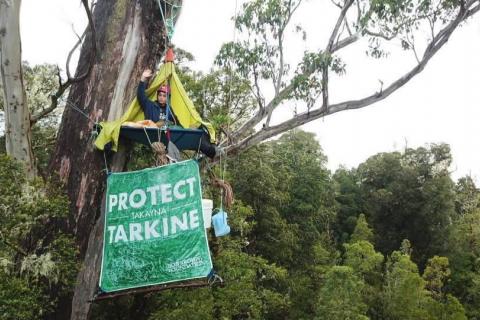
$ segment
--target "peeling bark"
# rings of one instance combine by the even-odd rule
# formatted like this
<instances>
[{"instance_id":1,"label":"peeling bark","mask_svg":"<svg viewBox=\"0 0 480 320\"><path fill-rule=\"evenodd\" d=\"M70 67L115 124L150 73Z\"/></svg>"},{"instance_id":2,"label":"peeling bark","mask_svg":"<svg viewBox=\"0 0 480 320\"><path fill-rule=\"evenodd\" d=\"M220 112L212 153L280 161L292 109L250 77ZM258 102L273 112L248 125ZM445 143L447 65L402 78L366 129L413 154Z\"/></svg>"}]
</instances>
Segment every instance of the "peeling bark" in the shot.
<instances>
[{"instance_id":1,"label":"peeling bark","mask_svg":"<svg viewBox=\"0 0 480 320\"><path fill-rule=\"evenodd\" d=\"M27 177L32 180L36 175L36 170L31 140L30 113L28 109L23 79L21 60L21 45L19 25L19 17L21 1L18 0L14 1L0 1L0 71L3 90L5 117L5 132L6 148L7 154L24 164Z\"/></svg>"},{"instance_id":2,"label":"peeling bark","mask_svg":"<svg viewBox=\"0 0 480 320\"><path fill-rule=\"evenodd\" d=\"M135 90L142 72L145 68L152 68L159 62L165 46L162 35L163 27L162 19L156 1L103 0L97 2L93 14L98 50L94 60L90 39L91 35L88 31L81 51L76 74L83 74L93 61L92 71L84 81L71 86L68 100L88 115L88 120L72 108L66 108L63 116L56 147L50 163L50 173L59 174L67 189L70 202L70 211L69 228L75 235L84 263L78 275L71 307L71 319L88 319L91 307L91 300L97 290L102 248L103 221L102 198L104 197L106 178L104 154L88 146L90 134L95 122L117 119L125 112L131 99L135 96ZM123 171L126 165L127 153L119 150L113 157L106 155L110 171Z\"/></svg>"}]
</instances>

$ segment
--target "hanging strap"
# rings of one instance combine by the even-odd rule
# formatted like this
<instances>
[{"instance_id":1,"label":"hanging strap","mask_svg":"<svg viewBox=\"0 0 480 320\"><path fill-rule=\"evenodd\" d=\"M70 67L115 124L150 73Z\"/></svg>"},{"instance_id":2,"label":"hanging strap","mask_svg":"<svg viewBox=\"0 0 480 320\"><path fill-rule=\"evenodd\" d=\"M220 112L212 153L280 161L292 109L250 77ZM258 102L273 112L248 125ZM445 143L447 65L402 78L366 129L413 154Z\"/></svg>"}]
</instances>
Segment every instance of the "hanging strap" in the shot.
<instances>
[{"instance_id":1,"label":"hanging strap","mask_svg":"<svg viewBox=\"0 0 480 320\"><path fill-rule=\"evenodd\" d=\"M166 31L166 35L168 39L168 43L171 43L171 40L174 34L175 29L174 25L174 21L176 17L178 12L180 11L181 7L175 3L171 3L166 0L163 0L164 4L163 8L160 1L161 0L157 0L157 4L158 4L163 21ZM170 17L166 17L167 2L169 4L171 8Z\"/></svg>"}]
</instances>

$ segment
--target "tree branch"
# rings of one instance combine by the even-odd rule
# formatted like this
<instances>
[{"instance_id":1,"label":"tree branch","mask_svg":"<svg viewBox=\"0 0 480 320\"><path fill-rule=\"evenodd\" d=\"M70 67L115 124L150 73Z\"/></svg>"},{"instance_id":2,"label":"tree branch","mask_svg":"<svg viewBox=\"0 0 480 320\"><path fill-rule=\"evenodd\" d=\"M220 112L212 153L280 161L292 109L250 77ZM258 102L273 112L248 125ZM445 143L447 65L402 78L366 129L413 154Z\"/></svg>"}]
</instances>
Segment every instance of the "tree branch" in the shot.
<instances>
[{"instance_id":1,"label":"tree branch","mask_svg":"<svg viewBox=\"0 0 480 320\"><path fill-rule=\"evenodd\" d=\"M58 106L58 101L64 93L73 83L77 83L84 80L90 73L94 63L96 55L96 34L91 11L88 5L87 0L82 0L82 3L86 12L89 22L82 36L78 40L74 46L70 51L67 58L66 66L67 80L66 82L62 82L59 68L58 73L59 86L55 94L51 95L51 103L49 107L43 110L37 114L31 116L30 121L30 126L34 125L42 118L54 111ZM93 49L92 52L93 52L89 67L88 68L85 73L77 77L72 78L70 73L69 66L71 58L74 52L81 43L84 36L90 27L91 32L91 36Z\"/></svg>"},{"instance_id":2,"label":"tree branch","mask_svg":"<svg viewBox=\"0 0 480 320\"><path fill-rule=\"evenodd\" d=\"M478 2L477 6L474 7L467 11L466 18L468 18L470 17L479 11L480 11L480 1L476 0L474 1L470 1L468 5L468 7L472 6L475 2Z\"/></svg>"},{"instance_id":3,"label":"tree branch","mask_svg":"<svg viewBox=\"0 0 480 320\"><path fill-rule=\"evenodd\" d=\"M62 83L61 78L60 71L57 67L57 74L59 81L59 86L55 94L50 95L51 102L50 107L44 109L37 114L31 116L30 123L31 126L35 125L38 121L55 110L58 106L58 101L66 90L68 89L71 84L68 80L64 83Z\"/></svg>"},{"instance_id":4,"label":"tree branch","mask_svg":"<svg viewBox=\"0 0 480 320\"><path fill-rule=\"evenodd\" d=\"M74 78L70 78L66 81L70 81L72 84L75 83L82 81L88 76L90 72L93 67L95 61L97 48L96 45L96 31L93 20L92 13L88 5L88 0L82 0L82 3L86 12L88 19L89 23L87 27L87 28L90 27L91 35L92 48L94 48L90 51L92 52L92 57L91 57L89 66L85 72L85 73ZM67 68L68 70L68 66L67 64Z\"/></svg>"},{"instance_id":5,"label":"tree branch","mask_svg":"<svg viewBox=\"0 0 480 320\"><path fill-rule=\"evenodd\" d=\"M389 36L385 35L381 33L371 31L367 29L364 29L365 34L375 37L378 37L383 39L389 41L395 38L398 34L397 32L394 33Z\"/></svg>"},{"instance_id":6,"label":"tree branch","mask_svg":"<svg viewBox=\"0 0 480 320\"><path fill-rule=\"evenodd\" d=\"M327 47L325 51L329 53L333 52L331 51L335 42L339 29L344 19L347 12L352 4L353 4L354 0L347 0L341 11L336 23L336 24L330 36Z\"/></svg>"},{"instance_id":7,"label":"tree branch","mask_svg":"<svg viewBox=\"0 0 480 320\"><path fill-rule=\"evenodd\" d=\"M327 109L323 106L315 110L301 113L282 123L256 132L235 144L228 147L227 151L229 155L234 155L260 142L291 129L325 116L333 114L342 111L362 108L373 104L385 99L408 82L415 76L423 70L429 61L448 40L451 34L466 17L471 15L480 9L479 7L475 7L475 12L468 11L460 12L454 20L453 20L443 29L439 33L426 49L420 63L403 76L392 83L383 91L375 93L362 99L343 102L331 105ZM266 109L271 108L273 104L273 100ZM288 87L281 92L285 92ZM254 118L259 116L257 113Z\"/></svg>"},{"instance_id":8,"label":"tree branch","mask_svg":"<svg viewBox=\"0 0 480 320\"><path fill-rule=\"evenodd\" d=\"M83 39L85 36L87 32L88 28L88 25L87 28L86 28L81 36L78 36L79 35L75 33L76 37L77 36L78 40L74 46L70 51L67 57L66 65L66 69L67 79L72 79L69 66L70 65L70 61L73 54L81 43L82 43Z\"/></svg>"},{"instance_id":9,"label":"tree branch","mask_svg":"<svg viewBox=\"0 0 480 320\"><path fill-rule=\"evenodd\" d=\"M342 8L341 4L334 1L335 0L330 0L332 4L341 9Z\"/></svg>"},{"instance_id":10,"label":"tree branch","mask_svg":"<svg viewBox=\"0 0 480 320\"><path fill-rule=\"evenodd\" d=\"M331 52L333 53L340 50L349 45L355 42L360 39L360 33L358 32L356 33L351 35L335 43L332 47Z\"/></svg>"},{"instance_id":11,"label":"tree branch","mask_svg":"<svg viewBox=\"0 0 480 320\"><path fill-rule=\"evenodd\" d=\"M279 94L273 99L269 102L267 106L257 111L257 113L248 120L238 129L232 134L235 136L239 136L243 132L245 132L251 129L261 121L267 114L281 103L289 94L293 92L294 87L294 83L292 81L288 86L281 90Z\"/></svg>"},{"instance_id":12,"label":"tree branch","mask_svg":"<svg viewBox=\"0 0 480 320\"><path fill-rule=\"evenodd\" d=\"M329 56L333 53L333 49L336 38L340 27L345 18L347 12L351 5L353 4L354 0L346 0L346 1L341 11L334 28L330 36L327 47L324 52ZM329 104L329 91L328 87L329 81L328 79L329 75L329 66L327 65L323 67L322 74L322 91L323 101L322 108L328 108Z\"/></svg>"},{"instance_id":13,"label":"tree branch","mask_svg":"<svg viewBox=\"0 0 480 320\"><path fill-rule=\"evenodd\" d=\"M289 1L288 5L289 11L287 16L284 22L280 28L278 32L278 39L279 61L279 66L278 77L275 82L275 76L274 79L274 83L275 97L279 94L281 88L283 77L285 71L285 67L283 47L283 37L285 29L290 21L291 18L302 2L302 0L299 0L297 4L291 9L292 1ZM266 128L269 126L273 110L273 108L267 112L267 118L265 124Z\"/></svg>"}]
</instances>

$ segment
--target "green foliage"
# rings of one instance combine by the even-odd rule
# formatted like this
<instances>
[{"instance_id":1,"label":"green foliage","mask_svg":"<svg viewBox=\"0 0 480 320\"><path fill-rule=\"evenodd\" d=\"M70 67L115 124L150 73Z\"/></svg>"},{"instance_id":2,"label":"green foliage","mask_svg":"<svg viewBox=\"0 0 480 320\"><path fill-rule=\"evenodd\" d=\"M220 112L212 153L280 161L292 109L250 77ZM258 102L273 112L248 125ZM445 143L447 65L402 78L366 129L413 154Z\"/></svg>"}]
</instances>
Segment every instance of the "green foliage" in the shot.
<instances>
[{"instance_id":1,"label":"green foliage","mask_svg":"<svg viewBox=\"0 0 480 320\"><path fill-rule=\"evenodd\" d=\"M305 52L302 60L298 65L294 77L292 81L294 85L294 91L292 96L296 99L305 101L310 108L315 102L320 95L325 84L323 80L323 73L330 70L339 75L344 75L346 72L346 65L340 57L325 53L321 51L319 52Z\"/></svg>"},{"instance_id":2,"label":"green foliage","mask_svg":"<svg viewBox=\"0 0 480 320\"><path fill-rule=\"evenodd\" d=\"M303 0L288 1L280 0L254 0L243 4L242 11L235 17L235 27L241 32L240 41L225 43L221 48L214 63L223 68L232 69L243 78L247 80L250 87L260 108L265 106L265 99L260 89L260 83L270 82L276 94L287 85L285 79L289 73L290 65L284 61L284 38L289 26L292 16ZM297 83L306 83L299 77ZM276 98L282 100L290 97L286 96ZM304 94L310 90L303 90Z\"/></svg>"},{"instance_id":3,"label":"green foliage","mask_svg":"<svg viewBox=\"0 0 480 320\"><path fill-rule=\"evenodd\" d=\"M48 306L42 307L43 303L47 304L47 301L44 300L40 291L36 286L32 286L27 279L17 277L13 277L7 273L0 271L0 318L6 320L28 320L41 318L44 314Z\"/></svg>"},{"instance_id":4,"label":"green foliage","mask_svg":"<svg viewBox=\"0 0 480 320\"><path fill-rule=\"evenodd\" d=\"M344 264L352 268L357 275L372 282L378 280L378 275L381 274L381 269L384 258L382 254L375 251L373 246L369 241L360 240L349 244L344 244L345 250L345 259Z\"/></svg>"},{"instance_id":5,"label":"green foliage","mask_svg":"<svg viewBox=\"0 0 480 320\"><path fill-rule=\"evenodd\" d=\"M127 164L127 170L130 171L140 170L151 167L155 164L155 158L154 153L151 147L140 144L134 144L131 150L131 155L130 153L131 160Z\"/></svg>"},{"instance_id":6,"label":"green foliage","mask_svg":"<svg viewBox=\"0 0 480 320\"><path fill-rule=\"evenodd\" d=\"M209 237L215 269L225 281L224 285L198 289L172 290L147 295L141 294L126 296L95 305L92 317L99 319L310 319L466 319L465 312L472 319L478 316L480 239L478 209L466 210L461 214L454 212L454 200L460 205L474 198L474 186L456 188L448 177L449 154L447 148L409 150L405 153L382 154L371 158L357 169L337 171L333 178L326 168L326 158L313 135L298 130L290 132L279 139L253 148L229 163L227 177L234 187L236 202L229 210L231 236L219 238ZM15 309L19 318L49 317L54 315L59 303L70 297L78 267L77 254L72 238L59 230L65 218L67 203L54 188L38 183L27 185L21 169L4 155L0 162L0 192L4 194L0 229L3 234L0 259L1 298L7 302L0 307L7 318ZM426 223L419 232L429 232L442 247L448 234L448 258L430 255L422 277L410 255L420 251L413 241L401 241L401 251L394 251L386 261L371 243L374 233L380 243L391 245L383 236L399 237L417 227L408 221L420 213L429 213L421 222ZM371 210L377 209L406 214L407 209L418 208L403 223L403 228L390 228L394 220L378 221L384 211ZM445 208L457 217L443 229L424 230L436 214L445 214ZM153 159L149 148L137 148L130 168L142 168L150 165ZM219 197L218 191L205 184L204 193L215 200ZM16 297L13 292L22 292L28 296L28 305ZM345 236L335 243L332 231ZM367 222L367 218L374 223L372 229ZM448 231L439 236L438 230ZM343 248L341 255L336 248Z\"/></svg>"},{"instance_id":7,"label":"green foliage","mask_svg":"<svg viewBox=\"0 0 480 320\"><path fill-rule=\"evenodd\" d=\"M425 286L425 282L419 274L417 266L411 260L409 255L396 251L394 251L387 262L387 267L384 291L384 296L385 316L390 319L428 319L428 313L425 308L429 301L429 296Z\"/></svg>"},{"instance_id":8,"label":"green foliage","mask_svg":"<svg viewBox=\"0 0 480 320\"><path fill-rule=\"evenodd\" d=\"M480 193L475 184L471 176L467 176L459 179L456 184L455 189L455 208L458 215L461 216L468 213L472 213L476 209L480 207Z\"/></svg>"},{"instance_id":9,"label":"green foliage","mask_svg":"<svg viewBox=\"0 0 480 320\"><path fill-rule=\"evenodd\" d=\"M216 265L220 273L228 285L215 291L214 295L217 306L216 308L220 318L262 318L262 314L271 314L283 309L288 305L288 300L281 294L261 285L263 283L283 281L286 275L286 270L272 265L269 266L264 259L228 250L224 250L216 257ZM259 281L260 286L256 285Z\"/></svg>"},{"instance_id":10,"label":"green foliage","mask_svg":"<svg viewBox=\"0 0 480 320\"><path fill-rule=\"evenodd\" d=\"M430 292L431 296L433 299L428 307L428 309L435 319L466 319L465 310L459 300L450 294L445 293L445 288L451 274L448 258L435 256L429 260L427 266L423 274L423 277L426 282L426 287Z\"/></svg>"},{"instance_id":11,"label":"green foliage","mask_svg":"<svg viewBox=\"0 0 480 320\"><path fill-rule=\"evenodd\" d=\"M442 302L434 301L427 307L432 319L451 320L466 320L467 318L464 308L457 298L456 298L450 294L447 294Z\"/></svg>"},{"instance_id":12,"label":"green foliage","mask_svg":"<svg viewBox=\"0 0 480 320\"><path fill-rule=\"evenodd\" d=\"M57 129L54 125L50 126L45 123L40 124L42 125L37 125L32 128L32 144L33 152L35 156L35 162L40 174L43 176L47 176L47 169L51 154L53 153L57 137Z\"/></svg>"},{"instance_id":13,"label":"green foliage","mask_svg":"<svg viewBox=\"0 0 480 320\"><path fill-rule=\"evenodd\" d=\"M221 49L216 61L220 65L225 65L232 59L240 72L244 77L257 76L263 79L270 79L278 76L277 64L281 56L281 48L285 30L292 15L301 1L268 0L268 1L255 0L244 4L241 13L236 17L235 24L236 28L240 31L244 31L249 35L248 40L238 43L229 43L224 45ZM286 68L280 73L285 74L289 68Z\"/></svg>"},{"instance_id":14,"label":"green foliage","mask_svg":"<svg viewBox=\"0 0 480 320\"><path fill-rule=\"evenodd\" d=\"M369 48L367 53L374 58L379 58L388 56L388 52L383 49L382 44L387 40L398 39L401 46L404 50L409 50L414 49L415 44L414 40L416 32L423 26L427 25L433 30L440 29L447 23L453 20L457 12L461 6L461 2L456 0L409 0L405 1L385 0L378 0L372 1L360 0L358 7L360 11L360 23L354 26L364 35L369 35Z\"/></svg>"},{"instance_id":15,"label":"green foliage","mask_svg":"<svg viewBox=\"0 0 480 320\"><path fill-rule=\"evenodd\" d=\"M175 290L165 291L158 295L158 301L156 301L154 311L152 315L147 318L151 320L157 320L198 319L214 319L214 299L210 288L200 288L200 289L176 291Z\"/></svg>"},{"instance_id":16,"label":"green foliage","mask_svg":"<svg viewBox=\"0 0 480 320\"><path fill-rule=\"evenodd\" d=\"M221 127L228 128L231 130L237 127L249 117L256 106L256 101L252 94L248 81L243 78L228 68L224 68L205 74L198 72L194 72L188 69L183 69L179 72L182 82L188 90L188 94L191 99L203 118L211 122L217 129Z\"/></svg>"},{"instance_id":17,"label":"green foliage","mask_svg":"<svg viewBox=\"0 0 480 320\"><path fill-rule=\"evenodd\" d=\"M444 257L435 256L429 260L423 274L423 278L426 282L426 288L431 292L433 297L437 299L437 300L443 297L443 288L447 279L449 278L451 273L449 267L449 263L448 258Z\"/></svg>"},{"instance_id":18,"label":"green foliage","mask_svg":"<svg viewBox=\"0 0 480 320\"><path fill-rule=\"evenodd\" d=\"M0 155L0 191L2 195L0 199L0 255L1 259L0 280L1 284L0 297L0 315L6 319L30 319L46 317L53 314L60 299L71 294L78 269L78 254L73 237L63 232L68 208L68 203L66 199L54 186L37 181L31 183L27 182L21 167L5 155Z\"/></svg>"},{"instance_id":19,"label":"green foliage","mask_svg":"<svg viewBox=\"0 0 480 320\"><path fill-rule=\"evenodd\" d=\"M31 115L37 115L49 107L51 103L51 95L55 93L58 87L58 78L57 74L59 71L55 65L47 64L36 65L32 67L26 62L22 62L23 73L27 102ZM41 176L47 177L46 172L49 160L56 142L58 125L62 110L63 100L59 100L59 108L40 119L32 129L32 146L35 159L35 163ZM0 153L6 153L4 136L0 136ZM0 99L0 110L3 110L3 99ZM64 96L68 95L65 92Z\"/></svg>"},{"instance_id":20,"label":"green foliage","mask_svg":"<svg viewBox=\"0 0 480 320\"><path fill-rule=\"evenodd\" d=\"M223 285L198 289L172 290L151 294L138 294L105 301L95 306L92 317L98 319L442 319L466 319L465 310L471 319L480 319L480 226L479 193L471 178L463 178L455 185L451 180L448 169L452 159L448 145L438 145L373 156L357 168L337 170L333 177L326 167L326 158L314 135L294 129L278 139L252 148L228 163L227 179L233 184L236 200L229 213L232 232L228 237L214 238L210 231L209 238L215 269L225 281ZM241 33L238 41L225 44L216 58L217 69L203 75L182 65L193 60L191 53L176 49L180 76L191 98L203 117L211 120L217 129L236 129L258 108L265 107L265 99L260 89L266 81L271 81L276 96L283 89L288 89L274 99L273 104L295 99L305 101L309 110L327 86L325 73L346 74L346 63L333 51L306 52L295 69L285 62L284 41L291 19L302 0L253 0L244 4L242 12L236 17L235 26ZM68 202L54 186L38 182L28 184L20 167L5 156L0 157L0 319L56 318L60 303L71 296L78 268L78 254L73 237L64 232L68 210ZM397 39L405 50L416 49L411 35L427 20L433 31L448 22L464 3L457 0L372 0L358 0L353 6L360 16L352 31L368 37L368 54L376 58L389 56L383 45L386 39ZM50 105L50 95L57 89L56 68L50 65L33 66L24 65L28 104L35 115ZM33 144L40 172L45 171L55 138L56 114L52 114L33 129ZM128 170L147 168L154 163L150 148L135 145ZM219 199L219 192L205 184L203 191L213 199ZM422 278L415 262L424 270ZM348 13L346 21L355 15ZM447 253L448 258L436 256Z\"/></svg>"},{"instance_id":21,"label":"green foliage","mask_svg":"<svg viewBox=\"0 0 480 320\"><path fill-rule=\"evenodd\" d=\"M372 230L369 226L367 222L364 214L360 214L357 220L357 223L353 232L351 236L351 238L350 242L353 243L364 240L362 241L372 242L374 239L373 231Z\"/></svg>"},{"instance_id":22,"label":"green foliage","mask_svg":"<svg viewBox=\"0 0 480 320\"><path fill-rule=\"evenodd\" d=\"M32 114L37 114L49 107L51 103L51 95L57 91L58 85L58 77L57 75L60 71L56 65L46 64L31 66L25 61L22 63L23 75L28 108ZM58 111L50 114L43 119L42 120L42 125L51 126L56 126L59 122L60 113ZM0 101L0 110L4 109L3 102L4 104L3 97ZM3 90L1 90L1 91L3 95Z\"/></svg>"},{"instance_id":23,"label":"green foliage","mask_svg":"<svg viewBox=\"0 0 480 320\"><path fill-rule=\"evenodd\" d=\"M339 207L336 215L334 227L335 237L338 243L341 244L348 241L356 226L357 222L357 218L364 209L364 200L361 191L361 184L356 170L347 170L343 168L339 168L333 176L335 187L335 199Z\"/></svg>"},{"instance_id":24,"label":"green foliage","mask_svg":"<svg viewBox=\"0 0 480 320\"><path fill-rule=\"evenodd\" d=\"M366 315L367 307L362 300L362 292L364 285L363 281L354 274L354 270L347 266L333 266L326 276L324 283L320 289L315 310L315 319L332 319L336 320L347 319L352 319L365 320L369 318Z\"/></svg>"},{"instance_id":25,"label":"green foliage","mask_svg":"<svg viewBox=\"0 0 480 320\"><path fill-rule=\"evenodd\" d=\"M480 318L480 210L476 209L475 211L465 214L456 222L450 235L448 255L452 272L450 285L451 291L464 304L468 317L472 319Z\"/></svg>"},{"instance_id":26,"label":"green foliage","mask_svg":"<svg viewBox=\"0 0 480 320\"><path fill-rule=\"evenodd\" d=\"M428 258L445 250L446 246L445 237L448 233L450 221L454 215L454 185L449 175L448 168L451 162L451 157L448 145L432 145L428 148L406 149L404 153L386 153L375 155L359 166L358 170L361 181L361 187L364 200L367 204L364 209L376 232L376 246L383 254L389 254L397 247L403 239L408 238L414 246L413 257L422 267Z\"/></svg>"}]
</instances>

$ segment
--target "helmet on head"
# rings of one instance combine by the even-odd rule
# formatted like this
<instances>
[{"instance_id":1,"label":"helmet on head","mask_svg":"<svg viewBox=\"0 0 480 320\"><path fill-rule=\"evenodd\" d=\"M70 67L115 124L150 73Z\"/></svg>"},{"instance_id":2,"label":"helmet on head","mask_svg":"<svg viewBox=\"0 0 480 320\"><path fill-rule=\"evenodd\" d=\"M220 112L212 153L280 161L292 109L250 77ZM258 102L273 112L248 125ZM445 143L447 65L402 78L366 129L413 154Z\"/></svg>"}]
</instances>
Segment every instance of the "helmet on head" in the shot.
<instances>
[{"instance_id":1,"label":"helmet on head","mask_svg":"<svg viewBox=\"0 0 480 320\"><path fill-rule=\"evenodd\" d=\"M170 93L170 87L167 85L161 85L157 90L157 92L162 92L167 94Z\"/></svg>"}]
</instances>

